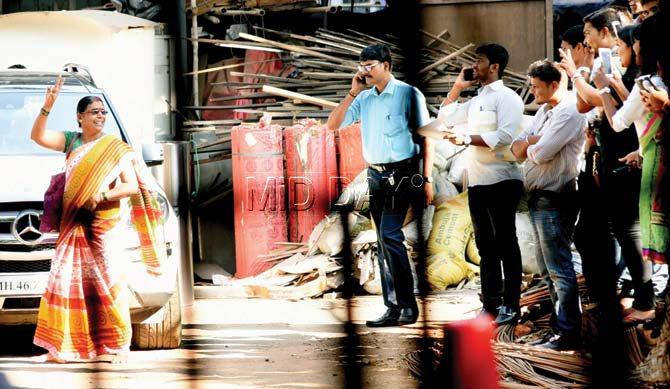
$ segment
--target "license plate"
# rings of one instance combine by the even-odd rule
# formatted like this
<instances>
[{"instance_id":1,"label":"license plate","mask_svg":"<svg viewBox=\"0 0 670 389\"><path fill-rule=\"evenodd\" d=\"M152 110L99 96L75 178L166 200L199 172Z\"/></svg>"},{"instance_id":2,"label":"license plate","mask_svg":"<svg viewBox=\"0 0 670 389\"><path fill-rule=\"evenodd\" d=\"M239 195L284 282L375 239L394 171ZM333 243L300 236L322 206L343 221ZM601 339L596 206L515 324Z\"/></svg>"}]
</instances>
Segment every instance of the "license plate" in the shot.
<instances>
[{"instance_id":1,"label":"license plate","mask_svg":"<svg viewBox=\"0 0 670 389\"><path fill-rule=\"evenodd\" d=\"M19 295L42 295L46 289L48 280L48 272L47 274L31 275L0 275L0 296L6 296L10 295L14 296Z\"/></svg>"}]
</instances>

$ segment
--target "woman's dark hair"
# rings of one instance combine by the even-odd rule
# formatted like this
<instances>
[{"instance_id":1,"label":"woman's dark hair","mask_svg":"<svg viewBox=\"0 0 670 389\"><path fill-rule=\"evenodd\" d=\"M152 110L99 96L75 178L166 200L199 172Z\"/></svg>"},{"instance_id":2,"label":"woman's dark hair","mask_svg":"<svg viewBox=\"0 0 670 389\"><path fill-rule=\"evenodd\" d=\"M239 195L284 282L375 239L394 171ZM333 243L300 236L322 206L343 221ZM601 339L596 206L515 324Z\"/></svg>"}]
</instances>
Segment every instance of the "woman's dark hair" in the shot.
<instances>
[{"instance_id":1,"label":"woman's dark hair","mask_svg":"<svg viewBox=\"0 0 670 389\"><path fill-rule=\"evenodd\" d=\"M600 31L606 27L608 28L610 35L614 36L615 33L613 25L613 22L620 21L618 16L616 10L609 8L598 10L590 14L583 18L583 22L591 24L596 30Z\"/></svg>"},{"instance_id":2,"label":"woman's dark hair","mask_svg":"<svg viewBox=\"0 0 670 389\"><path fill-rule=\"evenodd\" d=\"M555 81L560 83L561 78L561 74L559 70L551 61L547 60L541 60L535 62L531 64L527 73L529 77L533 78L537 78L544 82L548 84Z\"/></svg>"},{"instance_id":3,"label":"woman's dark hair","mask_svg":"<svg viewBox=\"0 0 670 389\"><path fill-rule=\"evenodd\" d=\"M77 113L84 113L90 104L94 103L95 102L99 102L104 104L103 100L100 97L96 96L89 95L84 97L80 99L77 105ZM78 123L80 128L82 123Z\"/></svg>"},{"instance_id":4,"label":"woman's dark hair","mask_svg":"<svg viewBox=\"0 0 670 389\"><path fill-rule=\"evenodd\" d=\"M664 40L667 35L666 29L663 25L660 14L655 14L648 18L633 31L634 39L640 41L640 53L641 65L640 72L644 75L657 73L659 53L664 49Z\"/></svg>"},{"instance_id":5,"label":"woman's dark hair","mask_svg":"<svg viewBox=\"0 0 670 389\"><path fill-rule=\"evenodd\" d=\"M498 64L499 66L498 73L498 77L502 79L504 72L509 60L509 55L506 49L502 46L498 44L490 43L492 44L485 44L478 47L475 52L477 54L486 56L489 61L489 65Z\"/></svg>"},{"instance_id":6,"label":"woman's dark hair","mask_svg":"<svg viewBox=\"0 0 670 389\"><path fill-rule=\"evenodd\" d=\"M634 44L635 38L634 39L635 30L640 26L636 24L637 25L629 25L622 28L618 30L618 35L621 41L625 43L625 45L631 48L631 60L629 65L626 69L626 72L622 75L622 79L625 85L633 85L634 81L639 74L639 69L636 63L636 55L634 50L632 49Z\"/></svg>"},{"instance_id":7,"label":"woman's dark hair","mask_svg":"<svg viewBox=\"0 0 670 389\"><path fill-rule=\"evenodd\" d=\"M568 43L574 48L579 44L584 44L584 40L583 25L579 24L581 25L576 25L567 29L559 39Z\"/></svg>"},{"instance_id":8,"label":"woman's dark hair","mask_svg":"<svg viewBox=\"0 0 670 389\"><path fill-rule=\"evenodd\" d=\"M382 44L374 44L364 48L361 52L359 56L359 61L362 62L370 60L376 60L380 62L388 62L391 69L393 65L390 50L386 45Z\"/></svg>"}]
</instances>

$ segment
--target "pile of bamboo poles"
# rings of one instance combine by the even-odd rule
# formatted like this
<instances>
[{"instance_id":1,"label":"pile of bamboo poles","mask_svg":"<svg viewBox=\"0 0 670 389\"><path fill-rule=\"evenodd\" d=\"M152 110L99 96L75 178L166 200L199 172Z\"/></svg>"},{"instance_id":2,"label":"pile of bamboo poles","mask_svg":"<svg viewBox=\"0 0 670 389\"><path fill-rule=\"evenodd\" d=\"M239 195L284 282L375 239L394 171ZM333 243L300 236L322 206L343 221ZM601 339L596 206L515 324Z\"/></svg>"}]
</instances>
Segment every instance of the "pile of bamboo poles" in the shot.
<instances>
[{"instance_id":1,"label":"pile of bamboo poles","mask_svg":"<svg viewBox=\"0 0 670 389\"><path fill-rule=\"evenodd\" d=\"M335 31L320 28L311 35L296 34L290 31L277 31L269 28L255 27L255 34L239 33L239 40L198 39L198 42L230 47L275 51L286 69L292 69L287 75L249 74L243 72L244 63L208 69L201 69L194 73L201 74L212 71L229 71L230 75L258 79L258 83L232 82L219 82L215 84L239 91L239 95L209 100L211 105L185 107L194 110L229 110L248 114L246 121L254 122L268 112L276 120L290 121L305 118L326 119L331 111L347 94L351 87L351 81L356 71L360 51L369 44L384 43L390 48L394 64L393 74L400 80L405 79L404 53L397 38L390 36L373 36L353 30ZM450 41L447 30L435 34L420 30L426 42L421 49L419 58L421 85L416 85L425 95L428 108L432 115L436 115L440 105L452 86L461 68L472 63L475 58L473 43L461 46ZM504 78L505 84L515 90L525 99L529 93L526 77L507 69ZM237 123L202 123L197 126L187 127L185 131L228 130ZM252 101L244 105L235 104L236 100Z\"/></svg>"},{"instance_id":2,"label":"pile of bamboo poles","mask_svg":"<svg viewBox=\"0 0 670 389\"><path fill-rule=\"evenodd\" d=\"M336 13L353 9L377 9L385 7L380 0L376 0L363 3L344 3L340 5L321 5L322 2L315 0L199 0L194 8L189 8L189 12L194 12L198 16L204 16L207 18L217 18L223 16L239 16L243 15L252 16L264 16L267 12L296 11L310 14L319 13Z\"/></svg>"}]
</instances>

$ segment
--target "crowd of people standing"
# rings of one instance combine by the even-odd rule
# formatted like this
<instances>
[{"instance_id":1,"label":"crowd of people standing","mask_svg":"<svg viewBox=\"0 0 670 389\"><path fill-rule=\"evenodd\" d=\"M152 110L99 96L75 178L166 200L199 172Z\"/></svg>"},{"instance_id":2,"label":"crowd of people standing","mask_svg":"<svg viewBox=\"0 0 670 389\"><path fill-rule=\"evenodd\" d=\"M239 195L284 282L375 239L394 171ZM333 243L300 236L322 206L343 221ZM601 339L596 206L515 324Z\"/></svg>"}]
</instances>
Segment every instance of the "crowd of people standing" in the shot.
<instances>
[{"instance_id":1,"label":"crowd of people standing","mask_svg":"<svg viewBox=\"0 0 670 389\"><path fill-rule=\"evenodd\" d=\"M663 303L668 289L657 295L652 280L653 264L668 264L670 177L668 166L670 101L666 87L670 81L670 46L664 43L670 29L668 5L658 0L631 0L629 4L613 3L584 17L583 22L561 33L560 61L541 60L531 65L528 74L531 90L538 108L529 126L523 127L524 103L518 94L504 85L503 76L510 54L500 44L486 44L476 48L476 61L463 69L440 107L439 121L447 128L444 138L466 147L469 208L481 261L481 282L482 314L491 315L497 325L516 324L520 317L521 257L515 227L515 215L519 201L526 193L533 232L537 241L537 261L548 285L554 306L552 318L553 335L538 342L539 346L561 351L582 349L581 329L582 309L572 251L573 242L580 255L590 300L598 305L599 339L593 348L595 375L612 382L624 373L623 330L625 325L648 324L665 315ZM368 173L372 214L378 231L379 255L386 312L380 319L367 322L369 326L391 326L416 322L417 310L407 275L408 259L403 253L401 228L411 188L399 188L413 181L402 178L422 174L425 201L432 200L431 166L433 145L429 139L411 142L428 122L422 92L393 78L390 52L382 45L372 45L361 52L359 71L352 81L352 89L328 120L330 129L361 119L364 158L371 165ZM623 267L629 269L633 293L632 306L624 306L617 286ZM477 95L466 101L460 96L465 89L479 85ZM392 201L402 192L403 201ZM423 172L418 164L422 156Z\"/></svg>"}]
</instances>

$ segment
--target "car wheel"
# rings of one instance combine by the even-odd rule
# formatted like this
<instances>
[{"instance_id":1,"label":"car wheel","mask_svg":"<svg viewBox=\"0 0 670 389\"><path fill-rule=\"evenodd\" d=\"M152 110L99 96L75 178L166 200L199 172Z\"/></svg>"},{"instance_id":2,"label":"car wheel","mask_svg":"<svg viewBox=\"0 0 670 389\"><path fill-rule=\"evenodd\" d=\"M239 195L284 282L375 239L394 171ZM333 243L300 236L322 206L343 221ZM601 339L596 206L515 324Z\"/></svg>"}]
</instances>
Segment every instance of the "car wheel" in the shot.
<instances>
[{"instance_id":1,"label":"car wheel","mask_svg":"<svg viewBox=\"0 0 670 389\"><path fill-rule=\"evenodd\" d=\"M179 347L181 342L181 331L182 327L181 320L181 312L179 292L179 288L176 288L175 292L163 308L163 316L161 321L157 323L137 323L132 325L132 345L137 349L142 350L171 349Z\"/></svg>"}]
</instances>

